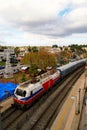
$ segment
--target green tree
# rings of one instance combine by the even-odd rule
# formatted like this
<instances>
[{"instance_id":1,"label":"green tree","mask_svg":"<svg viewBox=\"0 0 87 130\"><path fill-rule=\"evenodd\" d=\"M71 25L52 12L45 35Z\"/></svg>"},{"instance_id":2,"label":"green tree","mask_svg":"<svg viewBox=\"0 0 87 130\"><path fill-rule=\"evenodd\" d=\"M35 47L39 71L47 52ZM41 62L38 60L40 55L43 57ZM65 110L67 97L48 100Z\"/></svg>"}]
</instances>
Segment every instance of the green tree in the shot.
<instances>
[{"instance_id":1,"label":"green tree","mask_svg":"<svg viewBox=\"0 0 87 130\"><path fill-rule=\"evenodd\" d=\"M38 52L38 48L35 46L33 47L32 48L33 53L34 52Z\"/></svg>"},{"instance_id":2,"label":"green tree","mask_svg":"<svg viewBox=\"0 0 87 130\"><path fill-rule=\"evenodd\" d=\"M33 77L37 75L38 75L38 67L34 64L32 64L29 70L29 74Z\"/></svg>"},{"instance_id":3,"label":"green tree","mask_svg":"<svg viewBox=\"0 0 87 130\"><path fill-rule=\"evenodd\" d=\"M32 47L29 46L28 49L29 52L38 52L38 48L36 46Z\"/></svg>"},{"instance_id":4,"label":"green tree","mask_svg":"<svg viewBox=\"0 0 87 130\"><path fill-rule=\"evenodd\" d=\"M51 47L53 48L58 48L58 44L57 46L56 44Z\"/></svg>"},{"instance_id":5,"label":"green tree","mask_svg":"<svg viewBox=\"0 0 87 130\"><path fill-rule=\"evenodd\" d=\"M32 50L32 49L29 45L28 50L30 53Z\"/></svg>"},{"instance_id":6,"label":"green tree","mask_svg":"<svg viewBox=\"0 0 87 130\"><path fill-rule=\"evenodd\" d=\"M77 56L83 55L87 53L85 49L82 47L85 47L85 45L80 45L74 44L70 46L70 48L73 53L73 55L79 55Z\"/></svg>"},{"instance_id":7,"label":"green tree","mask_svg":"<svg viewBox=\"0 0 87 130\"><path fill-rule=\"evenodd\" d=\"M14 50L17 57L18 55L20 52L20 51L19 47L16 47Z\"/></svg>"},{"instance_id":8,"label":"green tree","mask_svg":"<svg viewBox=\"0 0 87 130\"><path fill-rule=\"evenodd\" d=\"M24 82L26 81L25 74L23 74L21 81Z\"/></svg>"}]
</instances>

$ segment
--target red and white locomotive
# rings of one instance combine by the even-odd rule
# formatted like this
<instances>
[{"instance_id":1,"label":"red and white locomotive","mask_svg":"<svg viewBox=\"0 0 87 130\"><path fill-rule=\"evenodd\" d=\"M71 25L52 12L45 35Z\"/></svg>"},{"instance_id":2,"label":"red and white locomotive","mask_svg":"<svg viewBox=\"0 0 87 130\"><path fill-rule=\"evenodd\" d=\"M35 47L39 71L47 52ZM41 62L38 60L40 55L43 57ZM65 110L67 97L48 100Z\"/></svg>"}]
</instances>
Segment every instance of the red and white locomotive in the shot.
<instances>
[{"instance_id":1,"label":"red and white locomotive","mask_svg":"<svg viewBox=\"0 0 87 130\"><path fill-rule=\"evenodd\" d=\"M16 105L21 105L21 107L24 107L26 104L26 106L30 104L36 99L44 93L50 88L57 82L58 82L58 81L60 77L60 71L53 72L51 75L49 71L45 73L40 76L36 77L33 81L29 81L19 84L15 90L14 95L14 101Z\"/></svg>"},{"instance_id":2,"label":"red and white locomotive","mask_svg":"<svg viewBox=\"0 0 87 130\"><path fill-rule=\"evenodd\" d=\"M54 86L56 84L57 84L60 79L61 78L65 77L65 76L74 71L78 68L84 65L85 65L86 61L84 58L83 60L75 61L77 62L70 63L66 65L56 68L56 70L50 72L50 71L47 72L41 75L36 77L34 80L35 81L27 81L23 83L19 84L15 90L14 95L14 104L21 107L21 108L29 106L30 104L38 98L50 88Z\"/></svg>"}]
</instances>

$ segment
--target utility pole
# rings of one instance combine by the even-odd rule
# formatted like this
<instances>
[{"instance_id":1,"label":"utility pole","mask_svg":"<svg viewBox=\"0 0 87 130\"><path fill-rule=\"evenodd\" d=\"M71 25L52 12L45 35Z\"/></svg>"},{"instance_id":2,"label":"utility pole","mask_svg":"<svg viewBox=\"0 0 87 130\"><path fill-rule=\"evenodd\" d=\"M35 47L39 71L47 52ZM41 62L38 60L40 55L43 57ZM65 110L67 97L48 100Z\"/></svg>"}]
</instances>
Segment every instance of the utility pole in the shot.
<instances>
[{"instance_id":1,"label":"utility pole","mask_svg":"<svg viewBox=\"0 0 87 130\"><path fill-rule=\"evenodd\" d=\"M78 90L79 94L78 106L78 113L80 113L80 96L81 88L79 88L79 92Z\"/></svg>"},{"instance_id":2,"label":"utility pole","mask_svg":"<svg viewBox=\"0 0 87 130\"><path fill-rule=\"evenodd\" d=\"M5 49L6 55L6 62L4 75L5 78L9 78L13 77L13 72L10 62L10 51L12 50L8 49Z\"/></svg>"}]
</instances>

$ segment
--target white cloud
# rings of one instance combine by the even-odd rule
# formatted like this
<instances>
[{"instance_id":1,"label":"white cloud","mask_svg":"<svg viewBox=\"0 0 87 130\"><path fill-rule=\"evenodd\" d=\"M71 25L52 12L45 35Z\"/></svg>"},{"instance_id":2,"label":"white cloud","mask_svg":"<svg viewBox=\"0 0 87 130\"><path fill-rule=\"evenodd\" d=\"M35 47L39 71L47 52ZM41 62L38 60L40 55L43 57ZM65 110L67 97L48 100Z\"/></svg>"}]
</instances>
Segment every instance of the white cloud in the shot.
<instances>
[{"instance_id":1,"label":"white cloud","mask_svg":"<svg viewBox=\"0 0 87 130\"><path fill-rule=\"evenodd\" d=\"M38 43L42 42L43 40L40 39L44 39L44 42L54 40L52 41L56 41L59 39L64 39L65 37L66 36L70 38L70 34L71 36L74 34L78 33L85 34L87 31L87 8L86 10L87 4L87 0L4 0L0 0L0 27L2 26L2 30L1 27L0 30L2 33L0 33L1 40L9 40L13 42L15 38L16 40L17 38L17 43L20 38L25 40L22 41L28 41L31 39L33 42L35 38L36 40L37 38ZM64 15L62 14L63 12L64 14ZM64 12L65 10L65 14ZM25 35L26 33L26 37Z\"/></svg>"},{"instance_id":2,"label":"white cloud","mask_svg":"<svg viewBox=\"0 0 87 130\"><path fill-rule=\"evenodd\" d=\"M15 0L17 1L13 0L12 1L10 0L3 0L3 2L1 2L0 12L3 13L4 20L5 19L13 21L17 21L18 22L22 20L23 22L27 21L31 22L32 21L39 21L46 20L54 18L56 14L54 13L57 11L57 7L55 6L59 3L55 1L57 0L54 0L54 2L52 2L49 0L17 0L19 1Z\"/></svg>"},{"instance_id":3,"label":"white cloud","mask_svg":"<svg viewBox=\"0 0 87 130\"><path fill-rule=\"evenodd\" d=\"M87 13L87 8L78 8L76 9L71 12L70 13L67 17L67 18L70 23L68 23L74 25L72 24L76 23L78 27L79 23L81 25L87 25L87 21L86 23L87 19L87 15L86 11Z\"/></svg>"}]
</instances>

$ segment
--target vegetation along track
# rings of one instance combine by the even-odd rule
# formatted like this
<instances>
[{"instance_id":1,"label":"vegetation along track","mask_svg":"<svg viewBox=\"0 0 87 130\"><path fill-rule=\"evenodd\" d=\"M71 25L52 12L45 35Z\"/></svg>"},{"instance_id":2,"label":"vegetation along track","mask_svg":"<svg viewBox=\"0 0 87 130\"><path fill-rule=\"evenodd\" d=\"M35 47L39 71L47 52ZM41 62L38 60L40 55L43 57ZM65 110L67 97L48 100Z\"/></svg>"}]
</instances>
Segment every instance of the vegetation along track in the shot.
<instances>
[{"instance_id":1,"label":"vegetation along track","mask_svg":"<svg viewBox=\"0 0 87 130\"><path fill-rule=\"evenodd\" d=\"M71 76L66 80L65 80L63 84L58 87L54 93L43 95L45 96L41 98L41 100L34 105L28 110L24 112L20 110L15 110L17 111L13 112L11 116L7 116L5 119L4 115L2 119L3 125L3 130L20 130L18 129L23 130L42 130L46 129L49 124L49 123L51 120L55 112L60 106L60 104L64 98L68 91L72 85L82 72L83 71L83 67L82 69L80 69ZM4 122L6 122L7 125L6 126ZM19 113L18 115L15 113ZM72 78L75 77L75 79ZM70 85L69 83L70 81ZM66 88L67 86L67 90ZM8 113L7 115L9 115ZM72 81L74 82L71 82Z\"/></svg>"}]
</instances>

